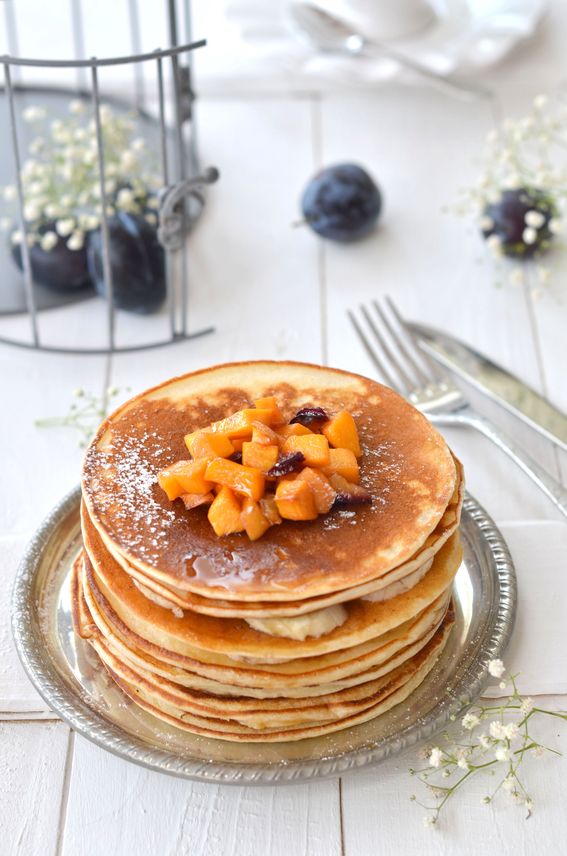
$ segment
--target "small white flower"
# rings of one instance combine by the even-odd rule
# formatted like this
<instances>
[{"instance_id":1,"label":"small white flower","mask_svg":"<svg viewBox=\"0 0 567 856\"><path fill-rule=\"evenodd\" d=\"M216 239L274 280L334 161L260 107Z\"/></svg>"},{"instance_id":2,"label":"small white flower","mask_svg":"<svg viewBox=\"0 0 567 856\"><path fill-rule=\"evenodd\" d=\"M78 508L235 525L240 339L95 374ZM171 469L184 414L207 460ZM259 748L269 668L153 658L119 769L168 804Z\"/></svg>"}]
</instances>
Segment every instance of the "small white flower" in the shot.
<instances>
[{"instance_id":1,"label":"small white flower","mask_svg":"<svg viewBox=\"0 0 567 856\"><path fill-rule=\"evenodd\" d=\"M460 757L458 760L457 765L460 769L467 770L469 770L469 765L465 757Z\"/></svg>"},{"instance_id":2,"label":"small white flower","mask_svg":"<svg viewBox=\"0 0 567 856\"><path fill-rule=\"evenodd\" d=\"M548 98L545 94L540 94L534 98L533 104L534 110L540 111L544 109L548 102Z\"/></svg>"},{"instance_id":3,"label":"small white flower","mask_svg":"<svg viewBox=\"0 0 567 856\"><path fill-rule=\"evenodd\" d=\"M502 183L504 189L512 190L520 188L522 184L522 180L520 176L516 173L512 173L505 177Z\"/></svg>"},{"instance_id":4,"label":"small white flower","mask_svg":"<svg viewBox=\"0 0 567 856\"><path fill-rule=\"evenodd\" d=\"M487 245L492 252L496 255L500 255L502 251L502 242L500 237L496 235L490 235L486 240Z\"/></svg>"},{"instance_id":5,"label":"small white flower","mask_svg":"<svg viewBox=\"0 0 567 856\"><path fill-rule=\"evenodd\" d=\"M545 754L545 750L543 746L539 745L538 745L533 749L532 756L538 759L541 758Z\"/></svg>"},{"instance_id":6,"label":"small white flower","mask_svg":"<svg viewBox=\"0 0 567 856\"><path fill-rule=\"evenodd\" d=\"M39 154L42 150L44 146L45 142L43 138L39 137L30 142L29 149L30 154L34 155Z\"/></svg>"},{"instance_id":7,"label":"small white flower","mask_svg":"<svg viewBox=\"0 0 567 856\"><path fill-rule=\"evenodd\" d=\"M75 220L72 218L68 218L56 221L56 230L58 234L62 237L66 237L72 233L75 227Z\"/></svg>"},{"instance_id":8,"label":"small white flower","mask_svg":"<svg viewBox=\"0 0 567 856\"><path fill-rule=\"evenodd\" d=\"M96 229L100 224L100 220L97 216L93 215L81 215L79 219L81 227L85 230L88 231Z\"/></svg>"},{"instance_id":9,"label":"small white flower","mask_svg":"<svg viewBox=\"0 0 567 856\"><path fill-rule=\"evenodd\" d=\"M519 730L518 726L515 722L511 722L504 726L504 731L506 739L512 741L517 738L519 734Z\"/></svg>"},{"instance_id":10,"label":"small white flower","mask_svg":"<svg viewBox=\"0 0 567 856\"><path fill-rule=\"evenodd\" d=\"M476 714L468 712L470 713L465 714L462 720L462 724L463 728L467 730L473 730L480 722L480 718Z\"/></svg>"},{"instance_id":11,"label":"small white flower","mask_svg":"<svg viewBox=\"0 0 567 856\"><path fill-rule=\"evenodd\" d=\"M16 199L17 195L17 191L15 185L7 185L3 190L2 194L5 201L12 201Z\"/></svg>"},{"instance_id":12,"label":"small white flower","mask_svg":"<svg viewBox=\"0 0 567 856\"><path fill-rule=\"evenodd\" d=\"M131 211L137 208L136 200L133 191L129 188L123 188L117 193L116 202L117 207L125 211Z\"/></svg>"},{"instance_id":13,"label":"small white flower","mask_svg":"<svg viewBox=\"0 0 567 856\"><path fill-rule=\"evenodd\" d=\"M144 218L150 225L154 225L156 224L158 219L156 214L152 213L149 213L144 216Z\"/></svg>"},{"instance_id":14,"label":"small white flower","mask_svg":"<svg viewBox=\"0 0 567 856\"><path fill-rule=\"evenodd\" d=\"M526 227L522 233L522 239L525 244L530 245L534 244L537 239L537 230L531 227Z\"/></svg>"},{"instance_id":15,"label":"small white flower","mask_svg":"<svg viewBox=\"0 0 567 856\"><path fill-rule=\"evenodd\" d=\"M524 221L526 225L535 229L541 228L544 224L546 219L544 214L539 211L535 210L530 210L526 212L524 217Z\"/></svg>"},{"instance_id":16,"label":"small white flower","mask_svg":"<svg viewBox=\"0 0 567 856\"><path fill-rule=\"evenodd\" d=\"M77 251L83 248L84 244L84 233L79 230L75 230L71 235L67 242L67 248L73 251Z\"/></svg>"},{"instance_id":17,"label":"small white flower","mask_svg":"<svg viewBox=\"0 0 567 856\"><path fill-rule=\"evenodd\" d=\"M527 715L533 710L534 705L534 701L532 697L527 697L522 700L520 707L520 711L524 717Z\"/></svg>"},{"instance_id":18,"label":"small white flower","mask_svg":"<svg viewBox=\"0 0 567 856\"><path fill-rule=\"evenodd\" d=\"M122 169L127 172L131 170L135 169L138 164L138 160L135 153L129 149L126 149L121 155L120 160L120 164Z\"/></svg>"},{"instance_id":19,"label":"small white flower","mask_svg":"<svg viewBox=\"0 0 567 856\"><path fill-rule=\"evenodd\" d=\"M48 252L54 248L58 242L58 238L57 234L53 231L46 231L41 237L39 242L42 250Z\"/></svg>"},{"instance_id":20,"label":"small white flower","mask_svg":"<svg viewBox=\"0 0 567 856\"><path fill-rule=\"evenodd\" d=\"M490 739L487 735L483 734L482 734L478 736L478 738L480 746L484 749L489 749L492 744Z\"/></svg>"},{"instance_id":21,"label":"small white flower","mask_svg":"<svg viewBox=\"0 0 567 856\"><path fill-rule=\"evenodd\" d=\"M503 789L509 793L515 788L515 782L513 776L507 776L504 780L502 784Z\"/></svg>"},{"instance_id":22,"label":"small white flower","mask_svg":"<svg viewBox=\"0 0 567 856\"><path fill-rule=\"evenodd\" d=\"M510 757L510 753L508 748L503 746L498 746L495 751L495 757L497 761L507 761Z\"/></svg>"},{"instance_id":23,"label":"small white flower","mask_svg":"<svg viewBox=\"0 0 567 856\"><path fill-rule=\"evenodd\" d=\"M443 755L442 751L437 747L433 747L429 755L429 762L430 766L438 768L442 764Z\"/></svg>"},{"instance_id":24,"label":"small white flower","mask_svg":"<svg viewBox=\"0 0 567 856\"><path fill-rule=\"evenodd\" d=\"M489 216L484 216L480 219L480 223L479 223L481 230L486 231L490 231L494 226L494 221Z\"/></svg>"},{"instance_id":25,"label":"small white flower","mask_svg":"<svg viewBox=\"0 0 567 856\"><path fill-rule=\"evenodd\" d=\"M506 680L503 680L499 682L499 688L504 689L507 687L507 683Z\"/></svg>"},{"instance_id":26,"label":"small white flower","mask_svg":"<svg viewBox=\"0 0 567 856\"><path fill-rule=\"evenodd\" d=\"M86 107L85 102L79 99L73 99L69 104L69 112L76 115L81 115L86 111Z\"/></svg>"},{"instance_id":27,"label":"small white flower","mask_svg":"<svg viewBox=\"0 0 567 856\"><path fill-rule=\"evenodd\" d=\"M505 667L501 659L491 659L488 664L488 670L491 676L498 678L500 678L504 675Z\"/></svg>"},{"instance_id":28,"label":"small white flower","mask_svg":"<svg viewBox=\"0 0 567 856\"><path fill-rule=\"evenodd\" d=\"M497 740L505 739L505 733L503 724L499 721L496 720L491 722L489 726L489 730L490 736Z\"/></svg>"},{"instance_id":29,"label":"small white flower","mask_svg":"<svg viewBox=\"0 0 567 856\"><path fill-rule=\"evenodd\" d=\"M46 116L46 112L45 108L34 106L29 107L25 108L22 114L23 120L30 123L37 122L43 120Z\"/></svg>"},{"instance_id":30,"label":"small white flower","mask_svg":"<svg viewBox=\"0 0 567 856\"><path fill-rule=\"evenodd\" d=\"M451 774L451 771L448 769L444 769L441 774L442 778L449 778Z\"/></svg>"},{"instance_id":31,"label":"small white flower","mask_svg":"<svg viewBox=\"0 0 567 856\"><path fill-rule=\"evenodd\" d=\"M156 196L152 196L147 200L146 205L148 208L156 210L159 209L160 205L160 201Z\"/></svg>"},{"instance_id":32,"label":"small white flower","mask_svg":"<svg viewBox=\"0 0 567 856\"><path fill-rule=\"evenodd\" d=\"M39 207L34 203L25 203L23 211L25 221L32 221L37 219L41 216L41 211Z\"/></svg>"},{"instance_id":33,"label":"small white flower","mask_svg":"<svg viewBox=\"0 0 567 856\"><path fill-rule=\"evenodd\" d=\"M61 215L62 211L58 205L54 203L48 203L44 209L45 215L50 218L56 218Z\"/></svg>"},{"instance_id":34,"label":"small white flower","mask_svg":"<svg viewBox=\"0 0 567 856\"><path fill-rule=\"evenodd\" d=\"M551 218L548 224L549 231L555 235L560 234L563 230L563 223L560 219L556 218Z\"/></svg>"},{"instance_id":35,"label":"small white flower","mask_svg":"<svg viewBox=\"0 0 567 856\"><path fill-rule=\"evenodd\" d=\"M423 825L426 829L434 827L434 826L436 822L435 817L432 815L427 815L423 817Z\"/></svg>"}]
</instances>

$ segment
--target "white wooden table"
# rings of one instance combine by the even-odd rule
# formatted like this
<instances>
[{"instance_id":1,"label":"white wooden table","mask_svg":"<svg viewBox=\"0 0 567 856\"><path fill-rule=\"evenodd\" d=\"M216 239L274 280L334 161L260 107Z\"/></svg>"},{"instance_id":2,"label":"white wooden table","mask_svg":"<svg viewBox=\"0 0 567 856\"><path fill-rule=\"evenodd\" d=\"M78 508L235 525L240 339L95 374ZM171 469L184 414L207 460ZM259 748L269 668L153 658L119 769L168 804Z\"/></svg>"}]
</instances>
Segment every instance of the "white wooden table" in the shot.
<instances>
[{"instance_id":1,"label":"white wooden table","mask_svg":"<svg viewBox=\"0 0 567 856\"><path fill-rule=\"evenodd\" d=\"M200 103L201 148L207 162L219 165L223 180L212 190L203 221L191 239L191 324L215 323L215 335L163 350L113 357L64 357L0 348L0 374L4 415L0 424L1 476L0 538L3 580L0 592L0 850L1 854L85 856L179 854L195 856L375 856L379 854L560 853L567 838L567 759L531 763L528 778L537 809L530 820L504 801L495 808L480 805L484 787L475 783L448 810L441 830L424 831L421 811L408 801L414 787L406 770L416 758L410 755L338 780L281 788L232 788L179 781L125 763L75 735L47 710L17 665L8 630L9 588L23 545L47 511L78 479L82 453L69 430L37 430L34 418L65 413L75 386L101 392L111 383L137 391L174 374L233 359L276 358L316 361L371 374L372 369L347 323L345 308L389 292L408 315L453 330L507 366L566 410L567 256L555 257L553 282L539 300L530 292L536 273L529 269L525 286L495 288L495 275L477 239L462 223L440 211L474 175L474 156L493 120L486 104L464 104L430 90L389 87L370 92L256 94L228 88L209 92ZM321 243L306 229L291 228L302 186L319 165L346 159L364 163L384 187L385 209L382 225L374 238L349 247ZM563 544L567 525L521 473L482 438L455 431L446 434L466 466L469 488L509 534L520 521L546 521ZM484 77L506 112L523 113L536 93L563 85L567 5L557 0L536 42ZM559 477L567 478L567 457L495 408L483 408L518 438L539 461ZM100 305L85 303L75 330L83 342L99 319ZM44 324L52 332L67 321L66 312L52 312ZM124 317L120 323L125 336L135 335L135 321ZM548 703L567 708L567 696L549 695ZM524 632L531 632L529 606L525 606ZM555 741L557 728L549 725L547 739Z\"/></svg>"}]
</instances>

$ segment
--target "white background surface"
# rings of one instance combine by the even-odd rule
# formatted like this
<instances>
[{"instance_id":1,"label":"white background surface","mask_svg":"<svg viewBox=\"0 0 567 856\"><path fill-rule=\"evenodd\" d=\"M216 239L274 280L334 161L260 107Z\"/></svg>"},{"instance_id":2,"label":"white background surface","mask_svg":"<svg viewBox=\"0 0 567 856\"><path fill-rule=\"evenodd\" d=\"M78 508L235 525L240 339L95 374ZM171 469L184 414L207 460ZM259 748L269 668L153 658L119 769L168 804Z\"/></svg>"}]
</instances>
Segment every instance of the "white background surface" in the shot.
<instances>
[{"instance_id":1,"label":"white background surface","mask_svg":"<svg viewBox=\"0 0 567 856\"><path fill-rule=\"evenodd\" d=\"M498 278L475 236L440 208L475 176L474 157L493 119L486 104L463 104L431 90L394 87L337 94L302 92L261 93L217 82L200 102L201 151L205 161L219 165L223 180L211 191L205 216L191 240L191 325L216 324L217 334L168 349L126 356L73 358L0 348L0 382L4 407L0 428L1 468L0 544L3 580L0 590L0 719L0 853L83 856L182 854L201 856L380 856L384 854L553 854L562 852L567 836L566 795L567 759L526 762L526 777L536 808L530 820L503 799L493 808L480 805L487 786L476 782L451 805L440 830L423 830L420 810L408 801L415 787L406 770L416 759L410 755L338 780L287 788L242 789L191 784L128 765L74 735L48 712L18 667L8 631L9 586L25 541L52 505L77 482L82 456L70 431L35 429L34 418L65 413L77 385L101 392L110 382L137 391L166 377L229 359L282 358L319 361L365 373L372 371L346 320L344 308L387 292L394 296L406 314L454 331L521 376L566 410L567 257L555 256L553 282L538 300L532 294L537 275L529 268L525 286L494 287ZM567 607L565 572L567 525L518 470L482 438L455 431L446 434L466 467L469 488L503 527L517 561L520 580L520 618L509 658L523 673L527 691L548 693L544 702L567 708L567 678L561 629ZM374 238L348 248L319 242L306 229L291 229L304 181L322 164L344 159L362 162L378 179L385 190L384 221ZM536 93L564 86L564 43L567 36L567 4L556 0L535 43L519 48L504 65L483 75L505 112L523 113ZM567 477L567 457L493 407L483 407L556 475ZM72 323L77 342L85 341L102 317L100 304L84 304L79 315L54 312L44 321L48 330ZM541 739L560 746L558 727L551 721L542 727ZM119 324L125 338L137 335L136 319L124 317Z\"/></svg>"}]
</instances>

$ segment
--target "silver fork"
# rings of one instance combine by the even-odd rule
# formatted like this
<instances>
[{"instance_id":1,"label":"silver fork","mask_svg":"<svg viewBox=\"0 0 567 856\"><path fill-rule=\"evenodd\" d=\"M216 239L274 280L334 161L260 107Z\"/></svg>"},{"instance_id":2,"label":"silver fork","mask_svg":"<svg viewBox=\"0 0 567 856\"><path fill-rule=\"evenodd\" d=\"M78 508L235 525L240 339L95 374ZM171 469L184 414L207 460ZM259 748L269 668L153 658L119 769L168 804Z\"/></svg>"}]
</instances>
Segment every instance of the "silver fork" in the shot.
<instances>
[{"instance_id":1,"label":"silver fork","mask_svg":"<svg viewBox=\"0 0 567 856\"><path fill-rule=\"evenodd\" d=\"M567 517L567 490L507 435L486 418L475 411L468 402L461 390L440 369L430 357L421 350L413 333L402 317L390 298L385 298L384 305L373 300L370 307L360 306L361 321L353 311L347 310L348 315L365 349L385 382L403 395L435 424L473 427L488 438L517 464L552 502L561 513Z\"/></svg>"}]
</instances>

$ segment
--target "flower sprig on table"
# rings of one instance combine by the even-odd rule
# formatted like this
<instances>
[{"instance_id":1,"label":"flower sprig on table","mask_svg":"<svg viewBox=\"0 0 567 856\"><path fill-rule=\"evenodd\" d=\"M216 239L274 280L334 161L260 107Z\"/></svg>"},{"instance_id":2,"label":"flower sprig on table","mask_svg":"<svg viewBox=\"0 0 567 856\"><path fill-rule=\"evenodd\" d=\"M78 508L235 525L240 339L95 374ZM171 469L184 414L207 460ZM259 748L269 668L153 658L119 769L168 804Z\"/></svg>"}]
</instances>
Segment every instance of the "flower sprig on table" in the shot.
<instances>
[{"instance_id":1,"label":"flower sprig on table","mask_svg":"<svg viewBox=\"0 0 567 856\"><path fill-rule=\"evenodd\" d=\"M461 191L461 197L454 210L457 214L470 216L485 239L488 247L496 258L505 256L520 262L530 259L539 260L566 233L565 209L567 202L567 105L559 98L552 100L543 94L535 98L528 114L517 119L506 118L500 126L488 132L482 154L480 175L475 185ZM524 278L522 268L516 265L509 275L511 283L520 284ZM543 285L550 279L550 268L538 265L538 280Z\"/></svg>"},{"instance_id":2,"label":"flower sprig on table","mask_svg":"<svg viewBox=\"0 0 567 856\"><path fill-rule=\"evenodd\" d=\"M500 689L509 689L510 695L497 704L483 705L477 704L470 708L460 720L460 724L442 734L440 742L421 751L420 758L428 763L421 769L410 769L410 773L418 778L435 802L429 805L412 795L411 799L427 811L424 820L425 827L433 827L438 823L439 815L449 800L473 777L488 772L496 776L488 792L482 799L483 804L490 804L498 792L505 791L530 817L533 806L532 797L518 771L528 756L540 757L547 752L559 755L557 751L540 743L531 733L532 720L539 716L551 716L567 722L567 712L550 710L536 706L532 698L520 696L514 674L505 679L505 667L500 659L489 661L489 673L500 680Z\"/></svg>"},{"instance_id":3,"label":"flower sprig on table","mask_svg":"<svg viewBox=\"0 0 567 856\"><path fill-rule=\"evenodd\" d=\"M96 125L85 101L77 99L69 103L70 117L48 121L47 110L32 105L23 111L23 119L33 127L37 134L28 146L29 155L22 166L20 174L23 190L27 240L30 247L37 243L45 253L51 251L62 241L70 251L82 251L87 233L99 228L102 215ZM119 210L144 216L152 225L156 225L159 201L153 192L161 186L161 179L149 169L145 140L135 136L135 114L117 114L106 104L100 106L100 115L105 166L105 191L108 217ZM23 237L19 228L13 229L13 217L2 217L0 225L4 230L11 230L12 244L21 244ZM0 189L3 199L10 203L17 199L16 185L7 185Z\"/></svg>"},{"instance_id":4,"label":"flower sprig on table","mask_svg":"<svg viewBox=\"0 0 567 856\"><path fill-rule=\"evenodd\" d=\"M109 386L102 397L79 387L73 391L73 400L66 415L61 417L52 417L36 419L34 423L36 427L44 428L51 427L67 427L79 431L79 446L85 448L93 437L99 425L108 413L110 402L119 395L120 389L115 386Z\"/></svg>"}]
</instances>

